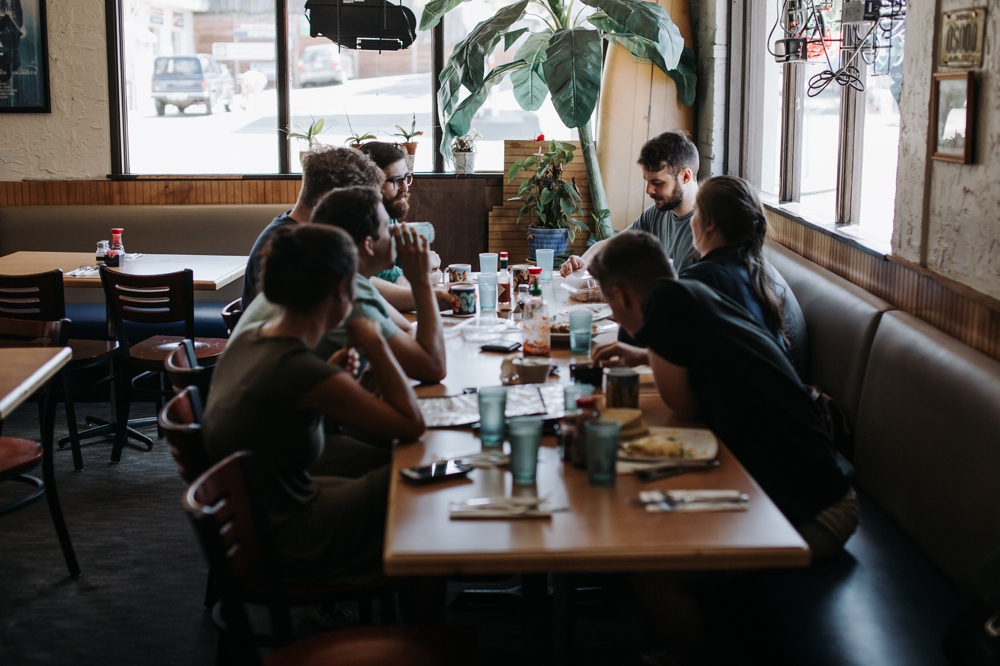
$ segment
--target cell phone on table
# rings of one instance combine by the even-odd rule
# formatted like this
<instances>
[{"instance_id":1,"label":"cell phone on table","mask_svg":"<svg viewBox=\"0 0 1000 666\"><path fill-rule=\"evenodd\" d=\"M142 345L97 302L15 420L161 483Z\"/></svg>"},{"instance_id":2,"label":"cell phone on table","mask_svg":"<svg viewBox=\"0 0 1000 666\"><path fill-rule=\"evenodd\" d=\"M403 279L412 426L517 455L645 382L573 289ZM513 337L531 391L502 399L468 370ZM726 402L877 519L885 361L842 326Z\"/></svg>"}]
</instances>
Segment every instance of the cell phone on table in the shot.
<instances>
[{"instance_id":1,"label":"cell phone on table","mask_svg":"<svg viewBox=\"0 0 1000 666\"><path fill-rule=\"evenodd\" d=\"M521 347L521 343L519 342L500 339L496 340L490 341L481 346L481 351L507 353L515 351Z\"/></svg>"},{"instance_id":2,"label":"cell phone on table","mask_svg":"<svg viewBox=\"0 0 1000 666\"><path fill-rule=\"evenodd\" d=\"M452 479L466 475L473 469L473 467L460 464L454 461L443 461L425 466L406 468L400 470L401 475L407 480L417 483L427 483Z\"/></svg>"}]
</instances>

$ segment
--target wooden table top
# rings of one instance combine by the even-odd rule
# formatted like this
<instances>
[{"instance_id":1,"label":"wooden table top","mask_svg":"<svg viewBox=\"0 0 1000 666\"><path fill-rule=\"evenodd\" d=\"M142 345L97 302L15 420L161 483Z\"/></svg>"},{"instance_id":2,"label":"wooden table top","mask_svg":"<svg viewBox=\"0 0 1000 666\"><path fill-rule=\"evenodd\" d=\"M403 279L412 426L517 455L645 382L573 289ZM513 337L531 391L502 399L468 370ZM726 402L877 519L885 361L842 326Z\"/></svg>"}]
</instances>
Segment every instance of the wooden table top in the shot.
<instances>
[{"instance_id":1,"label":"wooden table top","mask_svg":"<svg viewBox=\"0 0 1000 666\"><path fill-rule=\"evenodd\" d=\"M243 277L248 258L244 256L220 255L203 255L145 254L113 270L135 275L150 275L174 272L189 268L193 270L194 289L215 291ZM60 269L64 272L64 287L80 287L101 288L101 280L97 272L84 277L73 277L66 274L84 265L96 266L95 255L91 252L45 252L21 251L0 257L0 274L11 275L22 275L40 273Z\"/></svg>"},{"instance_id":2,"label":"wooden table top","mask_svg":"<svg viewBox=\"0 0 1000 666\"><path fill-rule=\"evenodd\" d=\"M558 456L555 438L546 438L540 453L537 484L525 487L514 486L508 469L475 469L464 479L424 486L408 484L400 478L400 468L430 463L435 454L478 451L481 443L471 430L429 430L418 442L398 446L394 455L384 553L385 572L390 575L445 575L541 572L737 569L809 565L810 555L805 542L725 446L720 447L720 466L714 470L687 474L646 485L633 476L619 476L615 487L601 488L589 486L585 472L563 464ZM643 489L736 489L750 496L748 511L709 513L649 513L627 503ZM447 341L448 375L442 385L419 387L418 395L455 395L467 386L498 385L502 354L479 353L478 348L455 335ZM570 511L554 513L551 519L491 520L450 520L448 503L476 497L521 495L551 497L552 506L569 506ZM649 384L641 394L640 404L650 425L680 425ZM560 368L560 383L569 383L569 349L555 347L552 356ZM602 341L615 339L610 333Z\"/></svg>"},{"instance_id":3,"label":"wooden table top","mask_svg":"<svg viewBox=\"0 0 1000 666\"><path fill-rule=\"evenodd\" d=\"M72 359L72 350L67 347L32 347L30 348L0 348L0 421L7 418L22 402L40 388Z\"/></svg>"}]
</instances>

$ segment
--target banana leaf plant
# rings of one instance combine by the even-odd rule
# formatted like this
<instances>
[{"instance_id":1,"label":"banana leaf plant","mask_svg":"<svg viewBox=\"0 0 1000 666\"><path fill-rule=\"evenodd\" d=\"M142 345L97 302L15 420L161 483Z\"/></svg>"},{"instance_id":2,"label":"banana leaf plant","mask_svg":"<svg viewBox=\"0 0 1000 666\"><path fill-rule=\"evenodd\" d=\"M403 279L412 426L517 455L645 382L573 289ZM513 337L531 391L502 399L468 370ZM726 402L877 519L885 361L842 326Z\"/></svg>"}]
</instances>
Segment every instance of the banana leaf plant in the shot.
<instances>
[{"instance_id":1,"label":"banana leaf plant","mask_svg":"<svg viewBox=\"0 0 1000 666\"><path fill-rule=\"evenodd\" d=\"M638 57L648 59L674 79L682 104L693 105L696 82L696 62L694 52L684 46L681 34L664 7L644 0L582 0L574 14L574 0L518 0L499 9L495 15L478 24L463 41L457 44L439 77L441 85L438 100L443 135L440 150L447 160L452 139L468 132L474 116L486 100L491 90L509 75L516 101L526 111L538 110L550 94L556 112L567 127L577 129L589 179L598 237L611 236L607 200L598 164L590 121L599 96L602 64L602 39L625 47ZM432 29L446 13L468 0L432 0L424 6L419 29ZM503 39L505 51L519 44L514 60L486 72L486 60ZM544 28L533 31L526 27L513 27L528 14L541 19Z\"/></svg>"}]
</instances>

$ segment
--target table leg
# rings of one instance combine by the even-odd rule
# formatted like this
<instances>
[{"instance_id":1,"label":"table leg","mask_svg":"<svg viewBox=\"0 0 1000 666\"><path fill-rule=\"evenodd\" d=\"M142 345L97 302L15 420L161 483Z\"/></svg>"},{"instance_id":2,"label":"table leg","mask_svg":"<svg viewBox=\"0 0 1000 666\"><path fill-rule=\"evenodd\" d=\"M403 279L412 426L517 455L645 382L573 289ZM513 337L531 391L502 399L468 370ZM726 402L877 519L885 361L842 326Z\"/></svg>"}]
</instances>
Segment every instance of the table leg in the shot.
<instances>
[{"instance_id":1,"label":"table leg","mask_svg":"<svg viewBox=\"0 0 1000 666\"><path fill-rule=\"evenodd\" d=\"M575 626L575 591L570 574L553 574L554 597L553 610L553 663L559 666L568 666L574 662Z\"/></svg>"}]
</instances>

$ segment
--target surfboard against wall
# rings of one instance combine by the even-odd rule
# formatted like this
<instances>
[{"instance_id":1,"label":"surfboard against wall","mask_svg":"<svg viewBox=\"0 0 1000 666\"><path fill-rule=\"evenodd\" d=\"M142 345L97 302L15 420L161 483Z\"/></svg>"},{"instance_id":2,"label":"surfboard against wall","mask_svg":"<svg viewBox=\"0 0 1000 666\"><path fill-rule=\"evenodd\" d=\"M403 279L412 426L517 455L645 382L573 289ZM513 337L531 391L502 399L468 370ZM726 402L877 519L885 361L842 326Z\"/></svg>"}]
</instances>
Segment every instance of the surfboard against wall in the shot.
<instances>
[{"instance_id":1,"label":"surfboard against wall","mask_svg":"<svg viewBox=\"0 0 1000 666\"><path fill-rule=\"evenodd\" d=\"M640 168L636 163L641 146L649 139L667 130L684 129L693 136L694 108L682 106L678 99L675 82L648 59L636 57L623 47L611 44L607 52L599 103L596 141L598 158L615 229L620 230L630 225L652 201L644 194L645 187ZM694 46L687 0L657 0L667 11L689 47Z\"/></svg>"}]
</instances>

